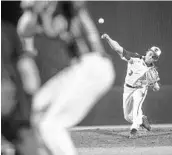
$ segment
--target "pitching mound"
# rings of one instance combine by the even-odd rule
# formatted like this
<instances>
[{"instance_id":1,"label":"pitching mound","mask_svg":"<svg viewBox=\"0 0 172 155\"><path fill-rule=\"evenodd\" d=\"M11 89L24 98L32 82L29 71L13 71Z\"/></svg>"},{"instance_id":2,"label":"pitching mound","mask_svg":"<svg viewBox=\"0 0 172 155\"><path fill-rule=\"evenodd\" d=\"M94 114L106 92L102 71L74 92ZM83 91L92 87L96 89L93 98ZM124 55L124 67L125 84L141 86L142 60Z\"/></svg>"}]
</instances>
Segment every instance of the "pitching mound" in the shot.
<instances>
[{"instance_id":1,"label":"pitching mound","mask_svg":"<svg viewBox=\"0 0 172 155\"><path fill-rule=\"evenodd\" d=\"M160 155L171 155L172 153L172 127L170 126L161 126L155 125L157 126L153 126L152 131L149 132L145 130L140 130L139 133L138 137L134 139L129 139L129 127L103 127L83 128L73 129L72 132L72 137L78 150L81 155L98 155L96 154L103 155L108 155L117 154L121 155L126 154L126 155L130 154L145 155L155 155L153 154Z\"/></svg>"}]
</instances>

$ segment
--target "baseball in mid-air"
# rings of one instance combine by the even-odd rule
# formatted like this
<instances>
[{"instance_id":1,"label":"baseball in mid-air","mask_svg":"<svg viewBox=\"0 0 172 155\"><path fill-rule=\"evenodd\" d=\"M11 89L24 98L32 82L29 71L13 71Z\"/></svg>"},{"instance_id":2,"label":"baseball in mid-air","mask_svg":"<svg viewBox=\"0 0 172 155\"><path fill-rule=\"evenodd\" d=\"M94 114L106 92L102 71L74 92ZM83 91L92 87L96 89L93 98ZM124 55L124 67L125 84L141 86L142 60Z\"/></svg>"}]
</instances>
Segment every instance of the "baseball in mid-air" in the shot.
<instances>
[{"instance_id":1,"label":"baseball in mid-air","mask_svg":"<svg viewBox=\"0 0 172 155\"><path fill-rule=\"evenodd\" d=\"M104 22L104 19L103 18L99 18L98 22L101 24L105 23Z\"/></svg>"}]
</instances>

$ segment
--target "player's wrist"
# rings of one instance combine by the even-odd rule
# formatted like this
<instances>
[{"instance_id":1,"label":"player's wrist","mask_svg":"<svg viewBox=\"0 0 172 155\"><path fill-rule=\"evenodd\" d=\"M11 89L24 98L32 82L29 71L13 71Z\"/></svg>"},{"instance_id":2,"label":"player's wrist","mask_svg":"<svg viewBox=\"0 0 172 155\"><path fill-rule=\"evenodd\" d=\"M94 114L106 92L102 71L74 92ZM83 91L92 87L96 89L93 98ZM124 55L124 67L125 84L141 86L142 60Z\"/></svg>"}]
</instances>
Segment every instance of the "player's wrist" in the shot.
<instances>
[{"instance_id":1,"label":"player's wrist","mask_svg":"<svg viewBox=\"0 0 172 155\"><path fill-rule=\"evenodd\" d=\"M106 40L110 39L109 35L108 34L104 34L100 37L103 39L107 39Z\"/></svg>"},{"instance_id":2,"label":"player's wrist","mask_svg":"<svg viewBox=\"0 0 172 155\"><path fill-rule=\"evenodd\" d=\"M111 40L110 39L109 35L106 35L105 39L107 40Z\"/></svg>"}]
</instances>

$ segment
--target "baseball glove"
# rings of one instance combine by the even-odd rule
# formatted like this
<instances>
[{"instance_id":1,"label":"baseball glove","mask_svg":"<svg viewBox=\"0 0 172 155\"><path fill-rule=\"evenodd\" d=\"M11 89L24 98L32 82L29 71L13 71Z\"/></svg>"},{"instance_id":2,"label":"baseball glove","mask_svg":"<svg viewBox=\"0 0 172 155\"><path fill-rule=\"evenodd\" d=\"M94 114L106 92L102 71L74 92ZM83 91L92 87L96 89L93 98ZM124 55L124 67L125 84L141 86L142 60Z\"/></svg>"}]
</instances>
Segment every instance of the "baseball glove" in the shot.
<instances>
[{"instance_id":1,"label":"baseball glove","mask_svg":"<svg viewBox=\"0 0 172 155\"><path fill-rule=\"evenodd\" d=\"M155 67L151 67L146 73L147 83L148 81L148 86L153 87L155 83L159 81L160 80L158 72Z\"/></svg>"}]
</instances>

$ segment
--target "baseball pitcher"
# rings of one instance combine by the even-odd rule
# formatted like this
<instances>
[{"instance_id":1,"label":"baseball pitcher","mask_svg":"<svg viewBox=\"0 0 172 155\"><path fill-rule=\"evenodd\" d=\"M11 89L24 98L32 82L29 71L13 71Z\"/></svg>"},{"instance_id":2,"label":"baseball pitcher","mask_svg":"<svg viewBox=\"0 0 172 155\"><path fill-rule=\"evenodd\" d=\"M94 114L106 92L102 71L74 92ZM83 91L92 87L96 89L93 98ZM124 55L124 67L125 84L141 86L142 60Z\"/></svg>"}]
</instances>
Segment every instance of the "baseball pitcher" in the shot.
<instances>
[{"instance_id":1,"label":"baseball pitcher","mask_svg":"<svg viewBox=\"0 0 172 155\"><path fill-rule=\"evenodd\" d=\"M115 41L110 38L107 34L103 34L101 38L106 40L109 44L113 50L114 50L120 55L121 59L126 61L127 63L127 71L124 84L123 101L123 106L124 118L129 122L133 124L131 126L130 137L135 137L138 130L140 126L147 129L149 132L151 128L148 121L146 116L143 115L142 109L142 105L144 101L148 91L148 87L151 87L154 91L158 91L160 89L159 80L160 80L158 72L155 67L154 62L157 61L161 53L161 50L157 47L153 46L147 51L145 56L142 56L136 53L133 53L126 50L122 47Z\"/></svg>"}]
</instances>

